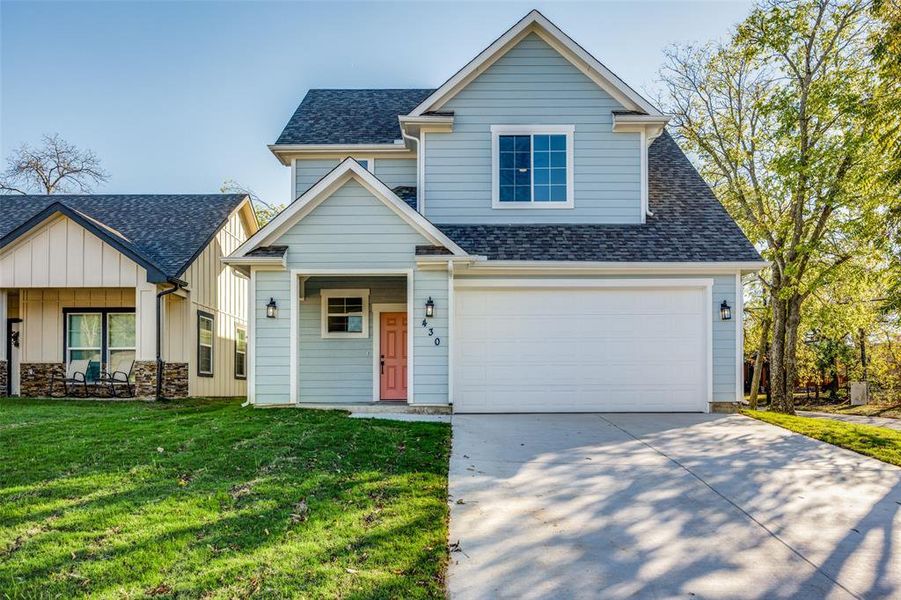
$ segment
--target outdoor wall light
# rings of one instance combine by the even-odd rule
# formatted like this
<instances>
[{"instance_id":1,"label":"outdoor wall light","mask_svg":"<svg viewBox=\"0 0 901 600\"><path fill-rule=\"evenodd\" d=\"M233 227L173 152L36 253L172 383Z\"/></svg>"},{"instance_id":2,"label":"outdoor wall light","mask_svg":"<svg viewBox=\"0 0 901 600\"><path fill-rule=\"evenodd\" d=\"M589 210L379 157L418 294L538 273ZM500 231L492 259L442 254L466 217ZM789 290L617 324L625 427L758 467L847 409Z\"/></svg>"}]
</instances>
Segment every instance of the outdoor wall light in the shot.
<instances>
[{"instance_id":1,"label":"outdoor wall light","mask_svg":"<svg viewBox=\"0 0 901 600\"><path fill-rule=\"evenodd\" d=\"M731 320L732 315L731 314L731 309L726 300L721 303L720 309L721 319L724 320Z\"/></svg>"},{"instance_id":2,"label":"outdoor wall light","mask_svg":"<svg viewBox=\"0 0 901 600\"><path fill-rule=\"evenodd\" d=\"M267 318L274 319L277 317L278 309L276 301L271 297L269 302L266 306L266 314Z\"/></svg>"},{"instance_id":3,"label":"outdoor wall light","mask_svg":"<svg viewBox=\"0 0 901 600\"><path fill-rule=\"evenodd\" d=\"M426 318L430 318L434 317L434 313L435 305L433 300L430 296L425 304L425 314Z\"/></svg>"}]
</instances>

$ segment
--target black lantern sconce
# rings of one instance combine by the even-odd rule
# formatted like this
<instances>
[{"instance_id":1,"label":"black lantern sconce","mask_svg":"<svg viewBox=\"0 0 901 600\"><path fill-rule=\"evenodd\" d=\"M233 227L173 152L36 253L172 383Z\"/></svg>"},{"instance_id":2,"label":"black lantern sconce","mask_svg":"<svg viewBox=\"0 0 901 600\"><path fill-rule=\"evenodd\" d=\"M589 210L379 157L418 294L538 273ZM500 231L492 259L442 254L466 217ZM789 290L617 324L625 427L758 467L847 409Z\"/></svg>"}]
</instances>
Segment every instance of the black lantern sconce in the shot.
<instances>
[{"instance_id":1,"label":"black lantern sconce","mask_svg":"<svg viewBox=\"0 0 901 600\"><path fill-rule=\"evenodd\" d=\"M725 321L726 320L731 320L732 317L731 312L731 308L725 300L721 304L720 309L721 319Z\"/></svg>"},{"instance_id":2,"label":"black lantern sconce","mask_svg":"<svg viewBox=\"0 0 901 600\"><path fill-rule=\"evenodd\" d=\"M269 302L266 306L266 314L267 318L274 319L277 317L278 309L276 301L271 297Z\"/></svg>"},{"instance_id":3,"label":"black lantern sconce","mask_svg":"<svg viewBox=\"0 0 901 600\"><path fill-rule=\"evenodd\" d=\"M434 316L435 304L432 298L430 296L425 304L425 314L426 318L433 318Z\"/></svg>"}]
</instances>

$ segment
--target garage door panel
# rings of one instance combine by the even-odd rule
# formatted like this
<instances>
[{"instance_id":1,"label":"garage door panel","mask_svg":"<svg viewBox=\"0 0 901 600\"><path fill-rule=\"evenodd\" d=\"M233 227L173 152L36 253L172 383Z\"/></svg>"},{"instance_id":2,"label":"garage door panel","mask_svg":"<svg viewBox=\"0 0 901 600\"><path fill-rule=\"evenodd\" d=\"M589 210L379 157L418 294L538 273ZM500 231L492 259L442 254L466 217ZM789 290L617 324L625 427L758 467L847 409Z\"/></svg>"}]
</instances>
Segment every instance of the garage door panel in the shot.
<instances>
[{"instance_id":1,"label":"garage door panel","mask_svg":"<svg viewBox=\"0 0 901 600\"><path fill-rule=\"evenodd\" d=\"M454 376L455 380L455 410L466 412L671 411L699 411L705 406L706 373L705 296L703 288L647 289L642 288L552 289L502 289L462 289L457 291Z\"/></svg>"}]
</instances>

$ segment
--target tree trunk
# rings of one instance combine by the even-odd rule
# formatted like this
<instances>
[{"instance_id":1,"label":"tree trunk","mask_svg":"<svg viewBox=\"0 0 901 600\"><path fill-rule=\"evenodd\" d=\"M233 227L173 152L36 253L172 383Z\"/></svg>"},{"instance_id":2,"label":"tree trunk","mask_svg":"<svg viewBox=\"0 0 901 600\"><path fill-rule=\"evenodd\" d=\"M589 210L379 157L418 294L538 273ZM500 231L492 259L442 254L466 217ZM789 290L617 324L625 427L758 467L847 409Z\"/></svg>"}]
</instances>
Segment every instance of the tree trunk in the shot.
<instances>
[{"instance_id":1,"label":"tree trunk","mask_svg":"<svg viewBox=\"0 0 901 600\"><path fill-rule=\"evenodd\" d=\"M772 384L772 396L771 409L786 414L794 414L794 392L797 368L796 356L797 336L800 320L800 310L803 298L798 293L793 293L786 299L780 298L780 287L774 283L772 291L773 321L773 340L770 353L770 364Z\"/></svg>"},{"instance_id":2,"label":"tree trunk","mask_svg":"<svg viewBox=\"0 0 901 600\"><path fill-rule=\"evenodd\" d=\"M866 339L865 332L863 328L859 328L859 337L860 357L862 369L862 381L866 382L868 377L867 366Z\"/></svg>"},{"instance_id":3,"label":"tree trunk","mask_svg":"<svg viewBox=\"0 0 901 600\"><path fill-rule=\"evenodd\" d=\"M757 411L759 387L768 343L769 332L771 324L771 319L768 311L762 324L759 344L754 366L749 399L749 408Z\"/></svg>"}]
</instances>

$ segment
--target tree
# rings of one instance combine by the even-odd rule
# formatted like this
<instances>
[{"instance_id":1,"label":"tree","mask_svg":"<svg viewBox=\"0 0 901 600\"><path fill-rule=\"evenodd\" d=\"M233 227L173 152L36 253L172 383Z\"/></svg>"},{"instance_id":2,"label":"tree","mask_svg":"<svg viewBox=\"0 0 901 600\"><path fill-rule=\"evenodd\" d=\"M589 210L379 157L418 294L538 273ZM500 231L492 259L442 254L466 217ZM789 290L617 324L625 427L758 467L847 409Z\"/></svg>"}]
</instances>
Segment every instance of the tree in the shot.
<instances>
[{"instance_id":1,"label":"tree","mask_svg":"<svg viewBox=\"0 0 901 600\"><path fill-rule=\"evenodd\" d=\"M711 182L716 195L773 267L760 277L770 298L772 325L769 361L773 410L793 414L798 334L804 302L819 288L832 283L850 258L869 249L885 231L878 226L886 220L879 210L886 197L878 182L884 163L873 145L867 128L874 75L867 44L870 23L865 2L856 0L771 0L757 6L726 43L672 49L661 73L676 134L697 157L702 174Z\"/></svg>"},{"instance_id":2,"label":"tree","mask_svg":"<svg viewBox=\"0 0 901 600\"><path fill-rule=\"evenodd\" d=\"M7 168L0 176L0 192L24 194L39 193L47 194L62 193L91 193L96 186L107 181L109 176L101 167L100 159L90 150L81 150L74 145L66 141L58 134L48 135L44 134L39 148L33 148L25 142L7 158Z\"/></svg>"},{"instance_id":3,"label":"tree","mask_svg":"<svg viewBox=\"0 0 901 600\"><path fill-rule=\"evenodd\" d=\"M223 193L234 193L247 195L251 199L258 222L261 227L268 223L274 217L286 207L283 204L271 205L267 203L251 188L245 186L235 180L230 179L223 182L219 190Z\"/></svg>"}]
</instances>

